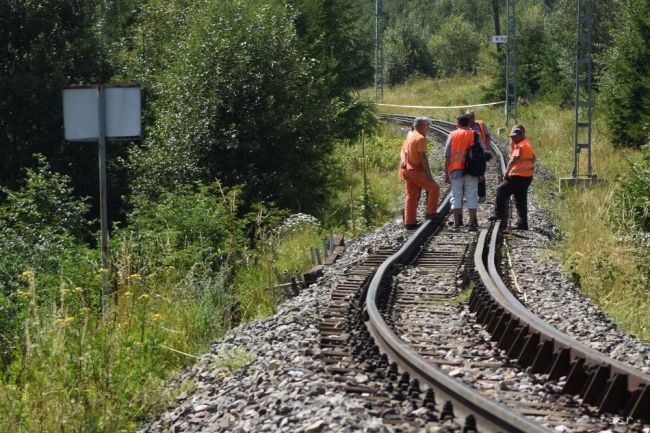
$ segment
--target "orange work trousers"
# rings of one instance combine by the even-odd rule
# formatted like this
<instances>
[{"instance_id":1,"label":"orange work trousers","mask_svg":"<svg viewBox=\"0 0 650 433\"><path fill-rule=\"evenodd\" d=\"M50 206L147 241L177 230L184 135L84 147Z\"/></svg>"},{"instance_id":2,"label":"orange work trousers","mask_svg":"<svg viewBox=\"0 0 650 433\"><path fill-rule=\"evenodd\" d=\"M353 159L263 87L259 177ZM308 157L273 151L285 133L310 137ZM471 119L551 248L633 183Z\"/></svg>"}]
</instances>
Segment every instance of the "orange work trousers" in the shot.
<instances>
[{"instance_id":1,"label":"orange work trousers","mask_svg":"<svg viewBox=\"0 0 650 433\"><path fill-rule=\"evenodd\" d=\"M415 224L418 204L421 191L423 188L428 192L427 205L427 214L433 214L437 212L439 197L439 187L435 181L430 181L427 177L425 171L415 170L403 170L403 175L406 185L406 192L404 218L404 224Z\"/></svg>"}]
</instances>

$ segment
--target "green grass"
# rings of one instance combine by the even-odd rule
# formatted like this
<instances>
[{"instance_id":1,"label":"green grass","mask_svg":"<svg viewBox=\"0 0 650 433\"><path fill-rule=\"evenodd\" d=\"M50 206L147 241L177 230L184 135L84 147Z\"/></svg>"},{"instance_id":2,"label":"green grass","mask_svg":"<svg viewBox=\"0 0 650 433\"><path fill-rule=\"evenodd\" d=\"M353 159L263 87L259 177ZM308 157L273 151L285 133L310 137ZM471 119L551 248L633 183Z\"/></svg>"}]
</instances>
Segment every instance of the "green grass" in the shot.
<instances>
[{"instance_id":1,"label":"green grass","mask_svg":"<svg viewBox=\"0 0 650 433\"><path fill-rule=\"evenodd\" d=\"M650 341L650 305L646 302L650 291L649 275L643 271L650 261L649 254L627 239L626 227L617 227L612 222L611 213L615 211L613 197L629 168L629 161L640 161L641 151L615 148L596 107L593 131L593 166L595 175L607 181L595 187L558 192L558 178L570 176L573 165L573 143L574 113L572 109L562 109L547 103L534 103L518 106L519 121L523 123L541 164L552 176L549 180L540 175L536 176L534 185L543 206L550 211L562 236L552 244L549 254L559 259L567 272L590 298L613 318L622 329ZM456 77L440 80L413 80L403 85L385 89L383 103L405 105L469 105L480 100L480 87L489 84L489 79L478 77ZM423 115L438 119L452 120L464 110L405 109L390 107L377 107L382 112ZM474 109L478 117L487 121L493 135L504 123L503 106L487 108L483 107ZM579 173L586 173L586 155L582 155ZM368 95L372 95L373 89L368 89Z\"/></svg>"}]
</instances>

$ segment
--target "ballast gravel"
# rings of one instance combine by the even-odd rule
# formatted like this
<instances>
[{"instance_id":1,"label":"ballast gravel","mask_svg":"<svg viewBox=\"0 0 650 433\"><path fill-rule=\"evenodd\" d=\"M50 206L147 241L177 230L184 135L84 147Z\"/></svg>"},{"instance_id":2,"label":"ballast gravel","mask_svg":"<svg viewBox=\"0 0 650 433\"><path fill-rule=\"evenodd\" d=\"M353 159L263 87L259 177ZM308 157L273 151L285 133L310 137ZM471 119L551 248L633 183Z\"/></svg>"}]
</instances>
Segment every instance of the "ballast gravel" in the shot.
<instances>
[{"instance_id":1,"label":"ballast gravel","mask_svg":"<svg viewBox=\"0 0 650 433\"><path fill-rule=\"evenodd\" d=\"M370 252L379 248L393 248L401 245L408 236L399 219L385 225L371 234L346 242L346 252L334 265L326 267L324 276L313 285L279 306L276 314L265 319L245 323L213 343L208 354L201 356L193 366L182 373L168 388L177 397L171 407L156 416L141 432L187 433L192 432L380 432L413 431L408 425L387 425L369 413L366 400L344 392L341 385L325 371L319 347L319 322L328 305L330 292L344 277L345 272L361 262ZM563 273L557 262L547 258L544 252L555 232L548 215L535 204L535 186L534 182L529 204L531 230L508 239L514 269L527 294L526 304L541 316L569 334L623 361L648 371L650 367L650 345L618 331L613 323L586 299ZM427 427L429 432L451 432L453 427ZM241 361L245 365L230 374L227 367ZM487 204L480 207L479 212L486 215L493 209Z\"/></svg>"}]
</instances>

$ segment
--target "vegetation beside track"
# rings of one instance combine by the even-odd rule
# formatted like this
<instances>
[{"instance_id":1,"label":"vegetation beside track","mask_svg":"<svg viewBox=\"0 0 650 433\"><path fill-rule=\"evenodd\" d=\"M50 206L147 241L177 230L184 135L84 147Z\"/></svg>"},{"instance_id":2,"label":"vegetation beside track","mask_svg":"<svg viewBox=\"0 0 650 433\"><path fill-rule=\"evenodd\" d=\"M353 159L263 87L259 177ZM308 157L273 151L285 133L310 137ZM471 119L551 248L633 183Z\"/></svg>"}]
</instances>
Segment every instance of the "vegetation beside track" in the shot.
<instances>
[{"instance_id":1,"label":"vegetation beside track","mask_svg":"<svg viewBox=\"0 0 650 433\"><path fill-rule=\"evenodd\" d=\"M573 132L574 110L561 108L546 102L535 102L519 106L519 119L525 126L543 168L550 176L539 173L535 179L535 187L543 205L552 215L561 235L553 241L549 254L560 260L565 269L588 296L614 319L621 328L646 340L650 339L650 307L646 301L650 291L650 250L642 230L647 234L649 177L647 175L648 151L616 146L609 134L602 111L596 109L593 137L593 171L606 182L588 188L558 191L558 178L569 176L573 165ZM419 105L464 105L478 102L488 81L477 77L458 77L442 80L412 80L401 86L385 88L384 102L388 104ZM486 120L493 135L504 124L503 106L496 108L476 108L477 117ZM380 107L382 111L423 115L450 120L459 114L461 110L423 110Z\"/></svg>"}]
</instances>

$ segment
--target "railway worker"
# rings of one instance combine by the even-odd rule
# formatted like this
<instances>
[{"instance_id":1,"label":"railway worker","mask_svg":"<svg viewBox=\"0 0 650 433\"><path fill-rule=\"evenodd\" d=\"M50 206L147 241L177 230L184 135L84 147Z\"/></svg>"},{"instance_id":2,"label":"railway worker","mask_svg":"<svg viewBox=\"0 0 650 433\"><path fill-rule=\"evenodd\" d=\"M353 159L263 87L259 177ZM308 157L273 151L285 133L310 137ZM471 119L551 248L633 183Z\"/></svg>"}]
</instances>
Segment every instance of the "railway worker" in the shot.
<instances>
[{"instance_id":1,"label":"railway worker","mask_svg":"<svg viewBox=\"0 0 650 433\"><path fill-rule=\"evenodd\" d=\"M487 218L492 221L499 219L505 222L507 210L507 201L510 196L514 195L515 203L518 216L518 220L514 228L518 230L528 230L527 205L527 192L532 182L535 166L535 162L536 158L531 145L526 137L523 125L519 124L514 126L510 134L511 144L510 156L504 177L504 181L498 186L496 194L496 201L493 215Z\"/></svg>"},{"instance_id":2,"label":"railway worker","mask_svg":"<svg viewBox=\"0 0 650 433\"><path fill-rule=\"evenodd\" d=\"M404 213L403 218L407 230L413 230L419 226L416 220L416 216L421 190L424 189L428 192L426 208L426 219L433 219L436 215L439 197L439 187L433 179L427 156L427 132L431 121L425 117L417 117L414 121L412 130L407 136L403 143L401 151L399 175L404 179L406 192Z\"/></svg>"},{"instance_id":3,"label":"railway worker","mask_svg":"<svg viewBox=\"0 0 650 433\"><path fill-rule=\"evenodd\" d=\"M483 120L476 120L474 111L468 111L464 114L469 118L469 127L479 134L481 144L486 153L487 160L489 161L492 157L487 155L491 155L490 148L491 138L488 129ZM483 175L479 177L478 188L478 203L485 203L486 199L486 186L485 175Z\"/></svg>"},{"instance_id":4,"label":"railway worker","mask_svg":"<svg viewBox=\"0 0 650 433\"><path fill-rule=\"evenodd\" d=\"M478 177L469 175L464 172L465 162L468 149L474 144L480 141L479 135L469 127L469 118L465 114L457 118L457 129L451 132L447 140L445 148L445 181L451 184L451 203L454 221L453 229L458 230L463 224L462 212L463 204L463 196L466 198L469 214L469 224L468 229L471 231L477 231L477 201Z\"/></svg>"}]
</instances>

